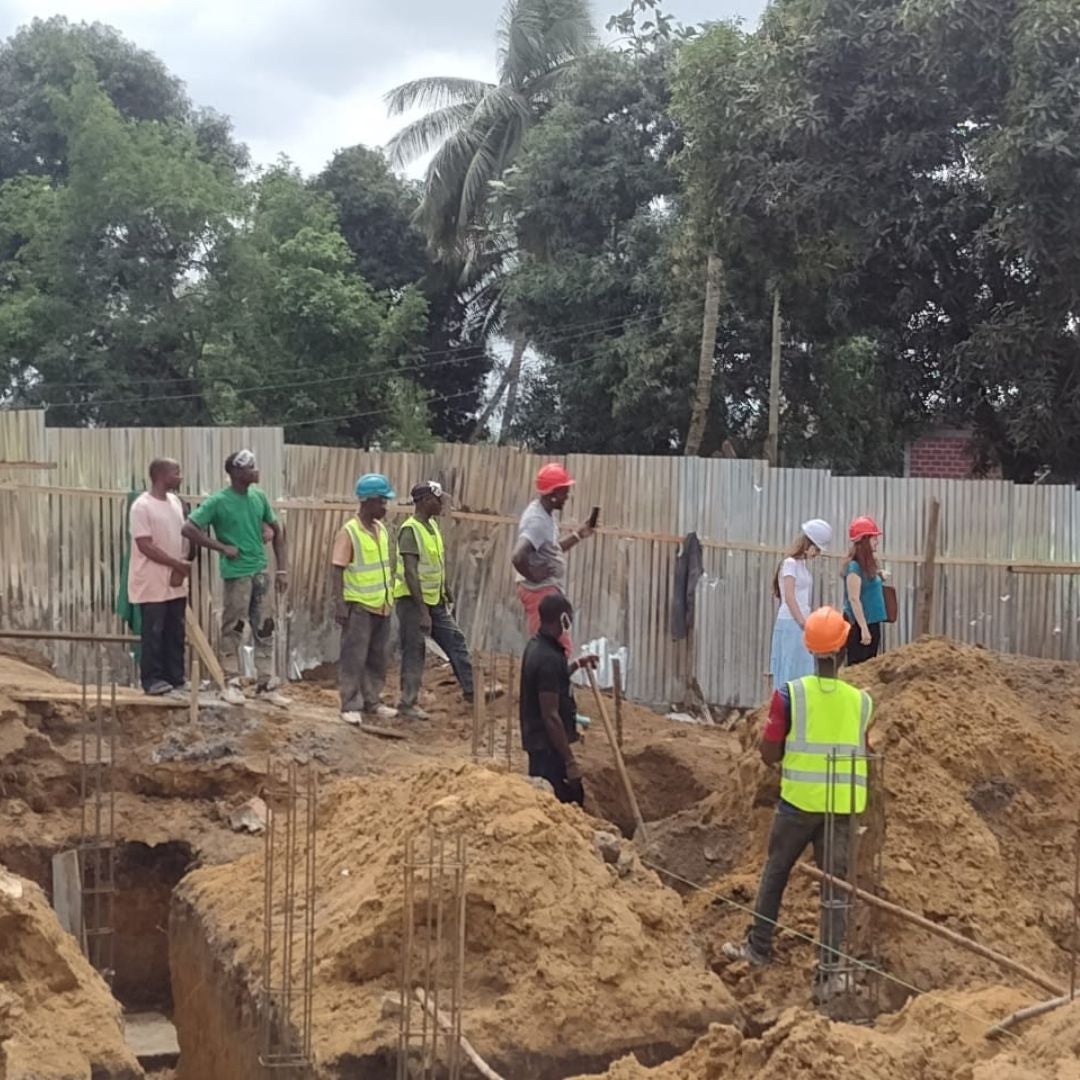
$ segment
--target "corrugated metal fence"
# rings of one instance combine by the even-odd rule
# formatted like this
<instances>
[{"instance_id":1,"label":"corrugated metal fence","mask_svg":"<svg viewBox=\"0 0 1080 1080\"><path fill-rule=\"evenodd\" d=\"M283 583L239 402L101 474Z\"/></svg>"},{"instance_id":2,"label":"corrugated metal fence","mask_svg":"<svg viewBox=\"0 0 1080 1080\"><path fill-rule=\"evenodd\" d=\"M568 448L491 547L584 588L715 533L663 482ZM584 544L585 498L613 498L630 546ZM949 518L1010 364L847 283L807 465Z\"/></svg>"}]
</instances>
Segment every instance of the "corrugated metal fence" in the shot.
<instances>
[{"instance_id":1,"label":"corrugated metal fence","mask_svg":"<svg viewBox=\"0 0 1080 1080\"><path fill-rule=\"evenodd\" d=\"M594 503L602 507L600 534L570 553L568 590L578 610L577 640L602 637L629 650L628 691L637 700L660 703L684 700L692 674L713 703L753 704L763 697L773 614L770 585L779 557L806 517L831 520L838 536L855 514L872 513L885 527L884 555L900 600L900 621L887 633L887 648L910 639L931 499L941 503L933 629L966 641L1044 657L1075 658L1080 634L1080 496L1070 487L1016 487L1000 481L940 481L835 477L823 470L771 470L763 462L628 456L570 456L565 462L578 481L567 519L581 521ZM259 454L263 485L278 503L288 526L291 567L290 648L304 665L332 657L336 642L329 607L328 560L333 535L353 507L352 484L362 471L384 471L403 497L417 480L436 478L452 493L456 516L445 523L450 571L462 624L475 648L520 651L524 636L509 563L516 519L531 495L532 477L544 459L508 448L443 445L430 455L384 454L337 448L285 446L280 429L45 430L41 413L0 412L0 462L52 463L52 469L0 464L3 625L105 632L119 629L112 609L120 560L124 497L154 455L179 458L191 496L205 495L225 481L221 462L229 451L248 445ZM704 575L697 592L697 628L693 644L672 641L669 628L678 540L695 530L704 548ZM815 563L816 601L839 603L841 563L837 556ZM196 606L213 637L216 605L213 568L205 564L198 578ZM67 671L76 663L76 649L58 649L54 658Z\"/></svg>"}]
</instances>

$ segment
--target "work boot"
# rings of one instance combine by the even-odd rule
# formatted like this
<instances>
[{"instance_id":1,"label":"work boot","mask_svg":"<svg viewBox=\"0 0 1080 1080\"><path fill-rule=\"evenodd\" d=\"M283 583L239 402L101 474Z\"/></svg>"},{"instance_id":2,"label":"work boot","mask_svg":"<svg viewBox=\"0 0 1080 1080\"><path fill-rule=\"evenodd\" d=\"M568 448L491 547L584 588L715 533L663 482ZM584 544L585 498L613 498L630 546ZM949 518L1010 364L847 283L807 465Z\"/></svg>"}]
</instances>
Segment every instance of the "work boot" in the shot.
<instances>
[{"instance_id":1,"label":"work boot","mask_svg":"<svg viewBox=\"0 0 1080 1080\"><path fill-rule=\"evenodd\" d=\"M246 702L246 698L242 690L235 680L229 682L220 693L221 700L228 704L234 706L243 706Z\"/></svg>"},{"instance_id":2,"label":"work boot","mask_svg":"<svg viewBox=\"0 0 1080 1080\"><path fill-rule=\"evenodd\" d=\"M379 702L374 709L364 711L364 716L379 720L388 720L398 717L398 710Z\"/></svg>"},{"instance_id":3,"label":"work boot","mask_svg":"<svg viewBox=\"0 0 1080 1080\"><path fill-rule=\"evenodd\" d=\"M761 967L768 964L770 958L763 956L754 950L747 939L741 942L725 942L720 950L724 958L732 962L745 961L749 963L751 967Z\"/></svg>"},{"instance_id":4,"label":"work boot","mask_svg":"<svg viewBox=\"0 0 1080 1080\"><path fill-rule=\"evenodd\" d=\"M426 721L430 720L430 715L422 708L418 705L399 705L397 711L398 715L405 719L420 721Z\"/></svg>"},{"instance_id":5,"label":"work boot","mask_svg":"<svg viewBox=\"0 0 1080 1080\"><path fill-rule=\"evenodd\" d=\"M163 696L169 693L172 689L172 685L163 680L156 680L146 688L145 693L150 696Z\"/></svg>"}]
</instances>

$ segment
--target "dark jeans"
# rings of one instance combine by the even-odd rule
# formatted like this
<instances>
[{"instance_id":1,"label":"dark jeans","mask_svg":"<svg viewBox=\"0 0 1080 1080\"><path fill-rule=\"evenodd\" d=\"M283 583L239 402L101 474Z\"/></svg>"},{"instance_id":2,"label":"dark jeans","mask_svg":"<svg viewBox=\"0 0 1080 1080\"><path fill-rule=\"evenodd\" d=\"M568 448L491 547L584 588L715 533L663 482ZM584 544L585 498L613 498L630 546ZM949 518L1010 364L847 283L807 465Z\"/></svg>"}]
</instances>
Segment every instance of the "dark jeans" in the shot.
<instances>
[{"instance_id":1,"label":"dark jeans","mask_svg":"<svg viewBox=\"0 0 1080 1080\"><path fill-rule=\"evenodd\" d=\"M401 687L400 704L405 707L414 706L417 702L422 681L425 657L425 644L424 635L420 628L420 608L411 596L398 599L396 606L400 630L401 650ZM428 607L431 617L431 636L448 657L453 671L465 696L471 698L474 690L472 669L466 640L456 621L444 603Z\"/></svg>"},{"instance_id":2,"label":"dark jeans","mask_svg":"<svg viewBox=\"0 0 1080 1080\"><path fill-rule=\"evenodd\" d=\"M812 844L815 864L825 871L825 814L807 813L782 802L775 813L769 839L767 862L762 874L755 906L755 919L748 935L749 945L762 959L771 957L774 932L783 896L792 868L807 846ZM829 911L823 904L821 911L820 938L822 942L821 961L826 965L837 960L834 950L841 948L846 934L846 915L842 909ZM837 877L846 879L848 867L850 816L835 815L835 850L832 855L832 871ZM821 893L823 901L827 894L824 882ZM834 889L834 894L844 899L842 891Z\"/></svg>"},{"instance_id":3,"label":"dark jeans","mask_svg":"<svg viewBox=\"0 0 1080 1080\"><path fill-rule=\"evenodd\" d=\"M348 618L342 630L339 669L339 687L342 712L373 711L378 705L386 674L390 636L391 619L389 615L378 615L356 603L347 604Z\"/></svg>"},{"instance_id":4,"label":"dark jeans","mask_svg":"<svg viewBox=\"0 0 1080 1080\"><path fill-rule=\"evenodd\" d=\"M165 682L177 688L185 682L185 667L184 663L186 598L181 597L167 601L141 604L141 682L144 690L148 690L154 683Z\"/></svg>"},{"instance_id":5,"label":"dark jeans","mask_svg":"<svg viewBox=\"0 0 1080 1080\"><path fill-rule=\"evenodd\" d=\"M861 631L857 624L852 625L847 642L847 662L849 666L868 661L876 657L880 651L881 643L882 625L880 622L868 623L871 638L870 645L861 645Z\"/></svg>"},{"instance_id":6,"label":"dark jeans","mask_svg":"<svg viewBox=\"0 0 1080 1080\"><path fill-rule=\"evenodd\" d=\"M561 756L554 750L542 750L540 751L528 751L528 775L532 777L541 777L551 784L559 801L565 803L573 803L583 807L584 799L584 789L582 781L566 779L566 766Z\"/></svg>"}]
</instances>

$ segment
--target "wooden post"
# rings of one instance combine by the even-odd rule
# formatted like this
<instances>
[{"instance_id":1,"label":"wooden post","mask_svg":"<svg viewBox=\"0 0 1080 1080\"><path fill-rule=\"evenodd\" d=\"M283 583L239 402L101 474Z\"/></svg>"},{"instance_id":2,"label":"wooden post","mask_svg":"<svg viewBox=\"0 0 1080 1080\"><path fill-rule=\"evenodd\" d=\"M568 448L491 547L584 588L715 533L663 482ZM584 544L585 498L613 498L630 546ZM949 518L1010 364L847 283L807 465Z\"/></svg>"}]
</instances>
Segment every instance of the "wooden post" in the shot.
<instances>
[{"instance_id":1,"label":"wooden post","mask_svg":"<svg viewBox=\"0 0 1080 1080\"><path fill-rule=\"evenodd\" d=\"M766 445L766 457L770 466L775 468L778 464L779 412L781 370L781 344L782 326L780 300L781 296L778 286L773 292L772 332L768 414L768 427Z\"/></svg>"},{"instance_id":2,"label":"wooden post","mask_svg":"<svg viewBox=\"0 0 1080 1080\"><path fill-rule=\"evenodd\" d=\"M480 652L475 652L472 661L474 680L474 688L472 716L473 723L472 738L472 756L474 762L478 762L480 749L480 735L482 727L483 707L487 691L484 660Z\"/></svg>"},{"instance_id":3,"label":"wooden post","mask_svg":"<svg viewBox=\"0 0 1080 1080\"><path fill-rule=\"evenodd\" d=\"M612 749L618 772L636 822L643 843L647 843L647 833L645 824L627 769L602 697L597 686L595 675L591 667L585 667L584 669L591 687L604 730Z\"/></svg>"},{"instance_id":4,"label":"wooden post","mask_svg":"<svg viewBox=\"0 0 1080 1080\"><path fill-rule=\"evenodd\" d=\"M928 635L932 632L935 588L936 563L940 510L940 502L936 497L931 500L918 602L915 630L915 637Z\"/></svg>"},{"instance_id":5,"label":"wooden post","mask_svg":"<svg viewBox=\"0 0 1080 1080\"><path fill-rule=\"evenodd\" d=\"M191 661L190 682L189 719L192 724L198 723L199 713L199 694L201 678L200 662L197 656L193 656Z\"/></svg>"},{"instance_id":6,"label":"wooden post","mask_svg":"<svg viewBox=\"0 0 1080 1080\"><path fill-rule=\"evenodd\" d=\"M618 658L612 658L614 717L617 743L621 750L623 744L622 701L622 676L621 663Z\"/></svg>"}]
</instances>

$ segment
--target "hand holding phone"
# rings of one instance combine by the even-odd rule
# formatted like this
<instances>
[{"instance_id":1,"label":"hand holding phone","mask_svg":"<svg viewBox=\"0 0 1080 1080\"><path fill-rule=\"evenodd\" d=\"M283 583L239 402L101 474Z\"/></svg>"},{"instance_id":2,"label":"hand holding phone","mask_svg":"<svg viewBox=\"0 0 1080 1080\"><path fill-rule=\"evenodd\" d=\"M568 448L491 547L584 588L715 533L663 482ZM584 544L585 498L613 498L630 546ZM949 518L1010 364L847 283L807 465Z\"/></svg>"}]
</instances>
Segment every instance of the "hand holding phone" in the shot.
<instances>
[{"instance_id":1,"label":"hand holding phone","mask_svg":"<svg viewBox=\"0 0 1080 1080\"><path fill-rule=\"evenodd\" d=\"M591 511L590 515L587 522L588 527L593 530L597 527L600 511L600 506L594 506Z\"/></svg>"}]
</instances>

